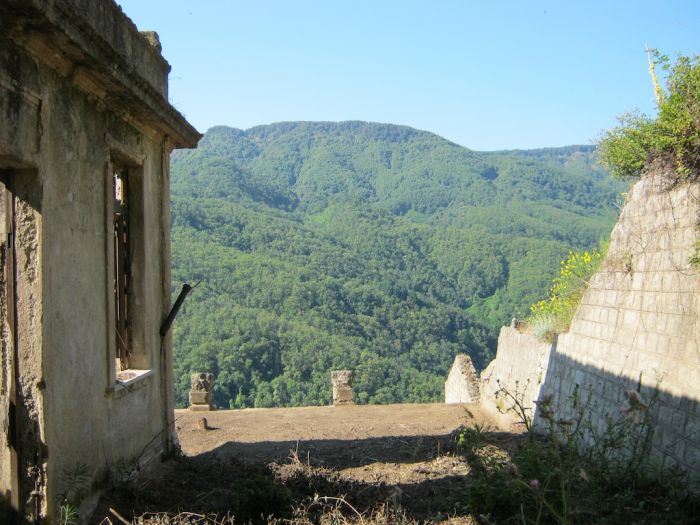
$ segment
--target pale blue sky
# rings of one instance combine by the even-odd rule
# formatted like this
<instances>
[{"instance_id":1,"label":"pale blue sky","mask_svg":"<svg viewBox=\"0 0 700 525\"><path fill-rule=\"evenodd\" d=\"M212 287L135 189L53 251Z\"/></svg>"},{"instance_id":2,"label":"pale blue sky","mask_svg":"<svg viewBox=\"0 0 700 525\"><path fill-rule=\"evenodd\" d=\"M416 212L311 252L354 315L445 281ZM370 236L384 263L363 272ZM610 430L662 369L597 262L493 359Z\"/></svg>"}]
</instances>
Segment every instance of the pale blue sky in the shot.
<instances>
[{"instance_id":1,"label":"pale blue sky","mask_svg":"<svg viewBox=\"0 0 700 525\"><path fill-rule=\"evenodd\" d=\"M457 143L478 150L525 148L591 143L604 128L614 125L616 116L634 107L651 114L655 106L644 49L646 44L671 55L700 53L700 0L628 1L504 1L274 0L236 1L213 0L116 0L140 29L158 31L166 59L171 63L170 100L201 132L218 123L244 129L255 125L290 120L362 120L402 124L431 131Z\"/></svg>"}]
</instances>

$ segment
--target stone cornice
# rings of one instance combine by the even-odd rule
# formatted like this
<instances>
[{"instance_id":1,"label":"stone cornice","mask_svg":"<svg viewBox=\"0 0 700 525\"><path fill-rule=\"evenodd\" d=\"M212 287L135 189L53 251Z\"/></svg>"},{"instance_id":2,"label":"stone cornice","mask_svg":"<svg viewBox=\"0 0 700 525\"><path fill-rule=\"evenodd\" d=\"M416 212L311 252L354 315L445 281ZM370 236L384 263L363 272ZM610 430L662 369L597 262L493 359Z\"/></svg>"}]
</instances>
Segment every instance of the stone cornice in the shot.
<instances>
[{"instance_id":1,"label":"stone cornice","mask_svg":"<svg viewBox=\"0 0 700 525\"><path fill-rule=\"evenodd\" d=\"M130 121L151 129L158 134L167 136L172 146L179 148L195 146L202 135L167 101L167 75L170 69L169 65L112 0L4 0L0 7L0 17L11 38L38 61L50 67L89 95L95 98L106 108Z\"/></svg>"}]
</instances>

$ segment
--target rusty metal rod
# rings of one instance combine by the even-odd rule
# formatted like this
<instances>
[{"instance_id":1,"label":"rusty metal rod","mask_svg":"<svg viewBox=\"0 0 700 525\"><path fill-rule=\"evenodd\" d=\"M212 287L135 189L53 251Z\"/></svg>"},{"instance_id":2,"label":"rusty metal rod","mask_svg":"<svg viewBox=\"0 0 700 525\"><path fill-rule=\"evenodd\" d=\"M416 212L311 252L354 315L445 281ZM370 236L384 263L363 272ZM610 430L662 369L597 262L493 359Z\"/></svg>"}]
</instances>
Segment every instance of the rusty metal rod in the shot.
<instances>
[{"instance_id":1,"label":"rusty metal rod","mask_svg":"<svg viewBox=\"0 0 700 525\"><path fill-rule=\"evenodd\" d=\"M169 330L188 294L201 283L201 281L191 287L188 283L183 284L181 291L177 298L168 315L160 328L160 335L165 336Z\"/></svg>"}]
</instances>

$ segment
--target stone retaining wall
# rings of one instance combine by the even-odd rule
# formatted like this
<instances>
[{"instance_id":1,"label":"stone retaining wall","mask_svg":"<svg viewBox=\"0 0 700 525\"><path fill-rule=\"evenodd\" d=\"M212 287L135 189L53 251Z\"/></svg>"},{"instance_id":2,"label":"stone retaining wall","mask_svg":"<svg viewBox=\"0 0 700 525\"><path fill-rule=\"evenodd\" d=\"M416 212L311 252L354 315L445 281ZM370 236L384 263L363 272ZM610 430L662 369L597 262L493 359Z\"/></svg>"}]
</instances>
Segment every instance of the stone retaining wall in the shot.
<instances>
[{"instance_id":1,"label":"stone retaining wall","mask_svg":"<svg viewBox=\"0 0 700 525\"><path fill-rule=\"evenodd\" d=\"M482 374L484 403L495 408L493 378L500 378L510 388L527 384L525 400L529 402L536 394L552 393L556 417L569 417L576 412L573 399L588 403L594 425L602 432L610 418L624 417L625 390L638 391L645 402L651 402L655 425L653 447L665 466L679 466L700 477L700 352L698 348L700 298L697 269L689 263L698 239L699 184L670 185L662 169L657 169L634 185L611 236L610 247L600 269L592 278L568 333L560 335L557 344L549 349L529 336L517 333L512 327L502 329L496 358Z\"/></svg>"},{"instance_id":2,"label":"stone retaining wall","mask_svg":"<svg viewBox=\"0 0 700 525\"><path fill-rule=\"evenodd\" d=\"M482 372L481 377L482 404L503 424L508 424L512 418L502 417L513 405L513 400L504 394L504 390L521 399L529 413L533 415L536 407L534 401L539 399L541 389L545 379L553 344L541 341L528 334L520 332L515 326L502 327L499 334L497 356Z\"/></svg>"}]
</instances>

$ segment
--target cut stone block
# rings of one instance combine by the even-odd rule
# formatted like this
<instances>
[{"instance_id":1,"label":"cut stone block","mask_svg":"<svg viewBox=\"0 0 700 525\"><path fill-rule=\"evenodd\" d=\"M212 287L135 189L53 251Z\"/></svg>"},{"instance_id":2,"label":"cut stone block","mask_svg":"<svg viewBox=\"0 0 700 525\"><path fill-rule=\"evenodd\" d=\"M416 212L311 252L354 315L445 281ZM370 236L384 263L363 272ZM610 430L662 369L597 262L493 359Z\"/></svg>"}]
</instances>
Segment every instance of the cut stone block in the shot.
<instances>
[{"instance_id":1,"label":"cut stone block","mask_svg":"<svg viewBox=\"0 0 700 525\"><path fill-rule=\"evenodd\" d=\"M190 411L196 411L194 412L201 411L211 411L212 409L211 405L207 404L203 404L205 405L190 405L189 408Z\"/></svg>"},{"instance_id":2,"label":"cut stone block","mask_svg":"<svg viewBox=\"0 0 700 525\"><path fill-rule=\"evenodd\" d=\"M211 396L209 392L201 391L189 391L189 400L190 404L194 404L198 405L203 404L211 404Z\"/></svg>"},{"instance_id":3,"label":"cut stone block","mask_svg":"<svg viewBox=\"0 0 700 525\"><path fill-rule=\"evenodd\" d=\"M189 394L190 410L195 411L206 411L212 409L211 400L211 391L213 384L213 374L209 373L196 373L191 375L191 387Z\"/></svg>"},{"instance_id":4,"label":"cut stone block","mask_svg":"<svg viewBox=\"0 0 700 525\"><path fill-rule=\"evenodd\" d=\"M331 377L333 388L333 405L345 405L354 404L353 397L353 391L352 387L353 379L353 372L350 370L339 370L331 372Z\"/></svg>"}]
</instances>

